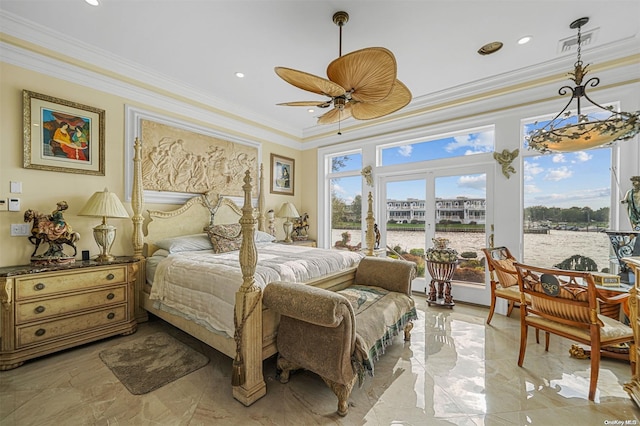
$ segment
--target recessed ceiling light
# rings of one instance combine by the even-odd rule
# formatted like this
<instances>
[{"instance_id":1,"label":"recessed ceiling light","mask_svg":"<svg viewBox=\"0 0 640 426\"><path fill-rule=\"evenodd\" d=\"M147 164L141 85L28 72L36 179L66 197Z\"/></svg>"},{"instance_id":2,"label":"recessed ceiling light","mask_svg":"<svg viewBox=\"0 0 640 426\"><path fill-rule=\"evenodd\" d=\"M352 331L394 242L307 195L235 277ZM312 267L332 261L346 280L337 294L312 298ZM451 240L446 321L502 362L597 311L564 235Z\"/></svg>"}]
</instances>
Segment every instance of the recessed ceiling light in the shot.
<instances>
[{"instance_id":1,"label":"recessed ceiling light","mask_svg":"<svg viewBox=\"0 0 640 426\"><path fill-rule=\"evenodd\" d=\"M240 72L236 72L235 75L235 76L239 78L243 78L245 76L244 73Z\"/></svg>"},{"instance_id":2,"label":"recessed ceiling light","mask_svg":"<svg viewBox=\"0 0 640 426\"><path fill-rule=\"evenodd\" d=\"M533 37L531 36L523 36L523 37L519 39L517 43L521 45L525 44L531 41Z\"/></svg>"},{"instance_id":3,"label":"recessed ceiling light","mask_svg":"<svg viewBox=\"0 0 640 426\"><path fill-rule=\"evenodd\" d=\"M99 4L99 0L85 0L86 3L93 6L98 6Z\"/></svg>"},{"instance_id":4,"label":"recessed ceiling light","mask_svg":"<svg viewBox=\"0 0 640 426\"><path fill-rule=\"evenodd\" d=\"M308 113L313 113L314 111L314 109L308 109Z\"/></svg>"}]
</instances>

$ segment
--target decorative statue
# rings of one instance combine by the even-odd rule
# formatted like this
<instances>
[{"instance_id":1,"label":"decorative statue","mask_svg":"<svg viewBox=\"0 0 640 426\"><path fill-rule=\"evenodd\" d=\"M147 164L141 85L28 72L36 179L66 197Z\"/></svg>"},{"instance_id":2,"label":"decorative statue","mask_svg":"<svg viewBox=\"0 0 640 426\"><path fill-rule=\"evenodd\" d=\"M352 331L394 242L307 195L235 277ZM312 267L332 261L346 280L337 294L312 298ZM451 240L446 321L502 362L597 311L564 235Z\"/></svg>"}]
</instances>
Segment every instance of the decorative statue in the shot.
<instances>
[{"instance_id":1,"label":"decorative statue","mask_svg":"<svg viewBox=\"0 0 640 426\"><path fill-rule=\"evenodd\" d=\"M35 247L31 257L32 263L71 263L75 261L75 257L77 250L75 243L79 240L80 236L77 232L73 232L70 225L64 219L63 212L68 209L68 205L66 201L58 202L55 210L48 216L31 209L27 210L24 215L24 222L33 222L31 231L31 235L28 239ZM48 247L47 251L40 255L36 255L39 247L42 242L48 243ZM69 256L63 250L63 245L67 245L73 248L73 255Z\"/></svg>"},{"instance_id":2,"label":"decorative statue","mask_svg":"<svg viewBox=\"0 0 640 426\"><path fill-rule=\"evenodd\" d=\"M375 249L379 249L381 236L378 226L378 225L374 223L374 227L375 243L374 247Z\"/></svg>"},{"instance_id":3,"label":"decorative statue","mask_svg":"<svg viewBox=\"0 0 640 426\"><path fill-rule=\"evenodd\" d=\"M494 159L501 165L503 175L508 179L510 178L510 175L516 172L515 168L511 164L517 157L519 153L519 149L516 149L510 153L508 149L504 149L501 153L495 152L493 154Z\"/></svg>"},{"instance_id":4,"label":"decorative statue","mask_svg":"<svg viewBox=\"0 0 640 426\"><path fill-rule=\"evenodd\" d=\"M276 236L275 217L275 213L273 209L271 209L267 212L268 228L268 233L273 236L275 237Z\"/></svg>"},{"instance_id":5,"label":"decorative statue","mask_svg":"<svg viewBox=\"0 0 640 426\"><path fill-rule=\"evenodd\" d=\"M635 231L640 231L640 176L632 176L630 179L632 183L632 188L625 194L624 198L621 202L627 204L627 210L632 229Z\"/></svg>"},{"instance_id":6,"label":"decorative statue","mask_svg":"<svg viewBox=\"0 0 640 426\"><path fill-rule=\"evenodd\" d=\"M308 221L309 217L308 213L304 213L303 215L296 219L293 224L292 236L296 237L296 239L306 239L308 236L308 230L309 226Z\"/></svg>"},{"instance_id":7,"label":"decorative statue","mask_svg":"<svg viewBox=\"0 0 640 426\"><path fill-rule=\"evenodd\" d=\"M372 167L370 164L362 169L361 173L364 178L367 185L372 187L373 186Z\"/></svg>"}]
</instances>

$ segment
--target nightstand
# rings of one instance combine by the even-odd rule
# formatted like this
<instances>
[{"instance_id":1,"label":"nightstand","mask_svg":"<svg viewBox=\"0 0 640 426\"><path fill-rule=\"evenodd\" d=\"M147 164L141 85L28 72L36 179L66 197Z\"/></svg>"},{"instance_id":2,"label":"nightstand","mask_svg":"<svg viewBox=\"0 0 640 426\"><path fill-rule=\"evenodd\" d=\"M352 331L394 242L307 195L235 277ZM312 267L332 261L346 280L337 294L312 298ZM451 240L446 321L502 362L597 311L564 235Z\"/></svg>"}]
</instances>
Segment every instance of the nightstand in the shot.
<instances>
[{"instance_id":1,"label":"nightstand","mask_svg":"<svg viewBox=\"0 0 640 426\"><path fill-rule=\"evenodd\" d=\"M298 246L317 247L316 240L308 239L306 240L294 240L290 243L286 243L282 240L276 242L280 244L294 245Z\"/></svg>"},{"instance_id":2,"label":"nightstand","mask_svg":"<svg viewBox=\"0 0 640 426\"><path fill-rule=\"evenodd\" d=\"M78 261L72 264L39 266L27 265L0 268L0 371L18 367L30 359L118 334L126 335L136 332L134 286L139 265L137 259L132 257L118 257L111 262Z\"/></svg>"}]
</instances>

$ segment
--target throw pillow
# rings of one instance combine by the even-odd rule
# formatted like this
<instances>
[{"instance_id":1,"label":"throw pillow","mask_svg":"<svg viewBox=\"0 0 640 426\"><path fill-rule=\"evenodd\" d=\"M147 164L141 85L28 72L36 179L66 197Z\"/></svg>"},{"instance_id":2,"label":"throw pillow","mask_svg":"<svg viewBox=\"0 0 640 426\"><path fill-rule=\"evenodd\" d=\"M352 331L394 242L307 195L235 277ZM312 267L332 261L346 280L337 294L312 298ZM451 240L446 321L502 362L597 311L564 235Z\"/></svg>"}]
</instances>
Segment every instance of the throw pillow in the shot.
<instances>
[{"instance_id":1,"label":"throw pillow","mask_svg":"<svg viewBox=\"0 0 640 426\"><path fill-rule=\"evenodd\" d=\"M234 224L214 225L205 229L211 241L215 253L223 253L240 249L242 241L241 225L238 223L232 223Z\"/></svg>"}]
</instances>

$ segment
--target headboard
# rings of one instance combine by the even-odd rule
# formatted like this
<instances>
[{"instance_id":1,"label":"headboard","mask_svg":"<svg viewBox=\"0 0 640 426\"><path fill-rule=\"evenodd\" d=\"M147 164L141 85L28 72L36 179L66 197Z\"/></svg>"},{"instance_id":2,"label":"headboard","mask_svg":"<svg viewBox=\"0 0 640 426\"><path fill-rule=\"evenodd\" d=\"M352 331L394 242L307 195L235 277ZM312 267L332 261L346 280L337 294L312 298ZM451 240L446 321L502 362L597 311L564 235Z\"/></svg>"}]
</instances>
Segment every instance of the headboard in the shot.
<instances>
[{"instance_id":1,"label":"headboard","mask_svg":"<svg viewBox=\"0 0 640 426\"><path fill-rule=\"evenodd\" d=\"M144 239L145 249L145 255L150 255L157 249L155 242L168 238L203 233L204 227L214 224L223 224L238 223L243 211L232 199L223 197L218 194L208 193L190 199L179 208L171 211L148 211L149 221Z\"/></svg>"}]
</instances>

